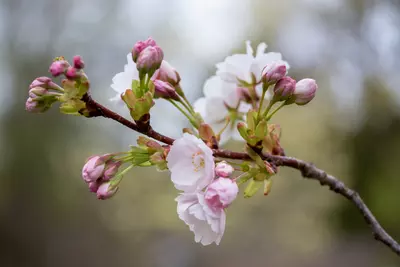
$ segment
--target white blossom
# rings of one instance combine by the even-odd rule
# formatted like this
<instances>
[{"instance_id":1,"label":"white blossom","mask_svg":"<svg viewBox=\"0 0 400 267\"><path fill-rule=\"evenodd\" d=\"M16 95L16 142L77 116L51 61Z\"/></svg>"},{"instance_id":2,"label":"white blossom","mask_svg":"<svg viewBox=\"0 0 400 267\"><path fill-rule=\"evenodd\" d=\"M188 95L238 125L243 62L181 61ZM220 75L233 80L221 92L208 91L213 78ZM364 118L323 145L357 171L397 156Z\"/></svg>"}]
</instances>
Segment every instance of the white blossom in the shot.
<instances>
[{"instance_id":1,"label":"white blossom","mask_svg":"<svg viewBox=\"0 0 400 267\"><path fill-rule=\"evenodd\" d=\"M171 179L177 189L187 192L193 192L201 190L211 183L215 176L215 170L213 154L212 150L200 139L188 133L184 133L182 137L174 141L173 145L171 147L167 157L167 165L171 173Z\"/></svg>"}]
</instances>

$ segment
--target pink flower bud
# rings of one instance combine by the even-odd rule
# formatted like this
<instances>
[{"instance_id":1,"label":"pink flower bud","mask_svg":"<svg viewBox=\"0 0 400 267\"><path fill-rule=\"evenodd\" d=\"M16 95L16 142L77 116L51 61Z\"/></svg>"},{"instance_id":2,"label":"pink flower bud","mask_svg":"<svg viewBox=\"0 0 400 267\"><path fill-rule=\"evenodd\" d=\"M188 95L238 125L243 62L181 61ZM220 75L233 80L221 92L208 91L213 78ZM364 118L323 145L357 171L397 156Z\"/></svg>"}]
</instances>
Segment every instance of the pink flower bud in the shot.
<instances>
[{"instance_id":1,"label":"pink flower bud","mask_svg":"<svg viewBox=\"0 0 400 267\"><path fill-rule=\"evenodd\" d=\"M226 162L224 161L217 163L215 169L216 176L221 177L222 177L226 178L231 176L234 171L234 168Z\"/></svg>"},{"instance_id":2,"label":"pink flower bud","mask_svg":"<svg viewBox=\"0 0 400 267\"><path fill-rule=\"evenodd\" d=\"M83 61L81 56L77 55L73 57L73 64L74 68L78 69L79 70L84 68L84 61Z\"/></svg>"},{"instance_id":3,"label":"pink flower bud","mask_svg":"<svg viewBox=\"0 0 400 267\"><path fill-rule=\"evenodd\" d=\"M50 65L50 69L49 70L51 74L55 77L56 77L64 73L68 67L68 63L64 60L59 60L55 61Z\"/></svg>"},{"instance_id":4,"label":"pink flower bud","mask_svg":"<svg viewBox=\"0 0 400 267\"><path fill-rule=\"evenodd\" d=\"M178 85L180 81L180 77L178 73L167 61L163 60L160 67L156 72L153 77L155 79L170 83L173 87L174 86Z\"/></svg>"},{"instance_id":5,"label":"pink flower bud","mask_svg":"<svg viewBox=\"0 0 400 267\"><path fill-rule=\"evenodd\" d=\"M160 66L163 59L163 52L161 48L157 46L148 46L140 53L138 57L136 66L139 71L139 72L146 73L154 73Z\"/></svg>"},{"instance_id":6,"label":"pink flower bud","mask_svg":"<svg viewBox=\"0 0 400 267\"><path fill-rule=\"evenodd\" d=\"M44 105L43 105L38 101L34 100L33 98L29 97L26 102L25 107L25 108L28 112L35 113L39 113L43 112L47 110Z\"/></svg>"},{"instance_id":7,"label":"pink flower bud","mask_svg":"<svg viewBox=\"0 0 400 267\"><path fill-rule=\"evenodd\" d=\"M93 181L95 182L91 182L88 184L90 192L95 193L97 192L99 187L101 183L98 181Z\"/></svg>"},{"instance_id":8,"label":"pink flower bud","mask_svg":"<svg viewBox=\"0 0 400 267\"><path fill-rule=\"evenodd\" d=\"M29 97L34 99L41 96L46 95L48 92L48 90L44 88L40 87L35 87L29 90Z\"/></svg>"},{"instance_id":9,"label":"pink flower bud","mask_svg":"<svg viewBox=\"0 0 400 267\"><path fill-rule=\"evenodd\" d=\"M211 183L207 188L205 194L205 200L208 205L213 208L227 208L234 200L237 196L239 190L237 185L235 181L228 178L218 178Z\"/></svg>"},{"instance_id":10,"label":"pink flower bud","mask_svg":"<svg viewBox=\"0 0 400 267\"><path fill-rule=\"evenodd\" d=\"M82 170L82 178L88 183L97 181L103 174L103 172L105 168L105 160L101 159L103 158L99 156L91 156L87 161Z\"/></svg>"},{"instance_id":11,"label":"pink flower bud","mask_svg":"<svg viewBox=\"0 0 400 267\"><path fill-rule=\"evenodd\" d=\"M274 90L274 94L273 99L276 101L284 101L288 99L293 93L295 89L296 85L296 81L290 77L286 76L279 80L275 85Z\"/></svg>"},{"instance_id":12,"label":"pink flower bud","mask_svg":"<svg viewBox=\"0 0 400 267\"><path fill-rule=\"evenodd\" d=\"M281 63L275 62L274 62L270 64L266 65L263 71L263 77L262 79L263 83L272 84L276 83L278 81L284 77L285 77L287 71L286 66L286 65Z\"/></svg>"},{"instance_id":13,"label":"pink flower bud","mask_svg":"<svg viewBox=\"0 0 400 267\"><path fill-rule=\"evenodd\" d=\"M106 166L102 179L102 180L107 181L108 181L114 177L118 172L119 168L120 167L122 163L118 161L112 161L108 163L107 162Z\"/></svg>"},{"instance_id":14,"label":"pink flower bud","mask_svg":"<svg viewBox=\"0 0 400 267\"><path fill-rule=\"evenodd\" d=\"M102 183L98 188L97 192L96 192L98 200L99 199L104 200L112 197L117 192L118 188L117 186L112 186L110 182L104 182L106 183Z\"/></svg>"},{"instance_id":15,"label":"pink flower bud","mask_svg":"<svg viewBox=\"0 0 400 267\"><path fill-rule=\"evenodd\" d=\"M80 76L79 75L76 68L71 66L69 67L68 67L65 73L66 78L71 80L75 79Z\"/></svg>"},{"instance_id":16,"label":"pink flower bud","mask_svg":"<svg viewBox=\"0 0 400 267\"><path fill-rule=\"evenodd\" d=\"M36 78L30 85L29 88L31 89L36 87L40 87L47 88L48 84L52 82L51 78L47 77L40 77Z\"/></svg>"},{"instance_id":17,"label":"pink flower bud","mask_svg":"<svg viewBox=\"0 0 400 267\"><path fill-rule=\"evenodd\" d=\"M139 55L143 50L149 46L156 46L156 43L150 36L147 40L143 41L138 41L134 46L132 50L132 58L134 62L138 62L137 61Z\"/></svg>"},{"instance_id":18,"label":"pink flower bud","mask_svg":"<svg viewBox=\"0 0 400 267\"><path fill-rule=\"evenodd\" d=\"M315 80L307 78L308 79L303 79L297 82L294 92L294 102L298 105L304 105L310 102L315 96L316 91L318 87Z\"/></svg>"},{"instance_id":19,"label":"pink flower bud","mask_svg":"<svg viewBox=\"0 0 400 267\"><path fill-rule=\"evenodd\" d=\"M153 83L155 87L155 92L154 97L157 98L172 99L177 101L181 100L180 99L173 86L167 82L160 80L154 80Z\"/></svg>"}]
</instances>

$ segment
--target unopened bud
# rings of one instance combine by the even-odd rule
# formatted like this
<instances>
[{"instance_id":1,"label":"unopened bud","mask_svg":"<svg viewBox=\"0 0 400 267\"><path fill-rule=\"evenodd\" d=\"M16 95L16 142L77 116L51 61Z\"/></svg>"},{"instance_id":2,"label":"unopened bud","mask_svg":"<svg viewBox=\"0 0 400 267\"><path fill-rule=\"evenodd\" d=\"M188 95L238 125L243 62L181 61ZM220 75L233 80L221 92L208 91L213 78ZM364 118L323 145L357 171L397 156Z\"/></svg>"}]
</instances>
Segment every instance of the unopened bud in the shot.
<instances>
[{"instance_id":1,"label":"unopened bud","mask_svg":"<svg viewBox=\"0 0 400 267\"><path fill-rule=\"evenodd\" d=\"M40 87L35 87L29 90L29 97L33 98L34 99L41 96L46 95L49 91L47 89Z\"/></svg>"},{"instance_id":2,"label":"unopened bud","mask_svg":"<svg viewBox=\"0 0 400 267\"><path fill-rule=\"evenodd\" d=\"M66 78L72 80L73 80L80 76L79 75L77 69L75 67L69 66L71 67L68 67L65 73Z\"/></svg>"},{"instance_id":3,"label":"unopened bud","mask_svg":"<svg viewBox=\"0 0 400 267\"><path fill-rule=\"evenodd\" d=\"M281 63L276 62L272 62L274 63L269 64L264 68L262 76L262 82L269 85L274 84L284 77L285 77L287 70L286 65Z\"/></svg>"},{"instance_id":4,"label":"unopened bud","mask_svg":"<svg viewBox=\"0 0 400 267\"><path fill-rule=\"evenodd\" d=\"M50 66L49 71L52 75L52 76L56 77L64 73L68 67L68 63L64 60L55 60Z\"/></svg>"},{"instance_id":5,"label":"unopened bud","mask_svg":"<svg viewBox=\"0 0 400 267\"><path fill-rule=\"evenodd\" d=\"M41 102L34 99L30 97L29 97L26 102L25 107L28 112L35 113L40 113L46 111L47 109Z\"/></svg>"},{"instance_id":6,"label":"unopened bud","mask_svg":"<svg viewBox=\"0 0 400 267\"><path fill-rule=\"evenodd\" d=\"M39 77L37 78L30 84L29 88L31 89L37 87L47 88L48 84L52 82L51 78L47 77Z\"/></svg>"},{"instance_id":7,"label":"unopened bud","mask_svg":"<svg viewBox=\"0 0 400 267\"><path fill-rule=\"evenodd\" d=\"M138 41L134 46L132 50L132 58L134 62L138 62L137 61L139 55L143 50L149 46L156 46L156 42L151 38L149 37L147 40L143 41Z\"/></svg>"},{"instance_id":8,"label":"unopened bud","mask_svg":"<svg viewBox=\"0 0 400 267\"><path fill-rule=\"evenodd\" d=\"M148 46L142 51L140 53L137 59L136 66L140 73L146 73L153 74L160 66L163 59L163 52L161 48L157 46Z\"/></svg>"},{"instance_id":9,"label":"unopened bud","mask_svg":"<svg viewBox=\"0 0 400 267\"><path fill-rule=\"evenodd\" d=\"M85 65L84 66L84 61L83 61L81 56L77 55L73 57L73 64L74 68L79 69L77 70L83 69Z\"/></svg>"},{"instance_id":10,"label":"unopened bud","mask_svg":"<svg viewBox=\"0 0 400 267\"><path fill-rule=\"evenodd\" d=\"M180 83L180 77L178 73L167 61L163 60L161 64L159 69L156 72L153 77L155 79L170 83L171 85L175 87L176 86Z\"/></svg>"},{"instance_id":11,"label":"unopened bud","mask_svg":"<svg viewBox=\"0 0 400 267\"><path fill-rule=\"evenodd\" d=\"M98 188L97 192L96 192L98 200L99 199L104 200L112 197L118 191L118 187L117 186L113 186L110 182L104 182L106 183L102 183Z\"/></svg>"},{"instance_id":12,"label":"unopened bud","mask_svg":"<svg viewBox=\"0 0 400 267\"><path fill-rule=\"evenodd\" d=\"M249 130L245 123L243 122L239 122L237 125L237 129L240 134L244 140L247 140L249 136L248 130Z\"/></svg>"},{"instance_id":13,"label":"unopened bud","mask_svg":"<svg viewBox=\"0 0 400 267\"><path fill-rule=\"evenodd\" d=\"M218 163L217 163L215 168L215 172L216 176L221 177L222 177L226 178L231 176L234 171L234 168L229 164L225 161L223 161Z\"/></svg>"},{"instance_id":14,"label":"unopened bud","mask_svg":"<svg viewBox=\"0 0 400 267\"><path fill-rule=\"evenodd\" d=\"M120 165L121 167L122 162L117 161L113 161L106 164L106 167L102 178L104 181L108 181L114 177L118 172Z\"/></svg>"},{"instance_id":15,"label":"unopened bud","mask_svg":"<svg viewBox=\"0 0 400 267\"><path fill-rule=\"evenodd\" d=\"M104 154L106 155L98 156L93 156L88 159L82 170L82 178L88 183L93 182L97 180L102 176L105 169L106 163L107 161L111 159L112 155L110 154Z\"/></svg>"},{"instance_id":16,"label":"unopened bud","mask_svg":"<svg viewBox=\"0 0 400 267\"><path fill-rule=\"evenodd\" d=\"M234 201L237 196L239 190L237 183L233 180L226 178L218 178L211 183L207 188L205 194L205 200L210 207L219 208L226 208Z\"/></svg>"},{"instance_id":17,"label":"unopened bud","mask_svg":"<svg viewBox=\"0 0 400 267\"><path fill-rule=\"evenodd\" d=\"M172 99L177 101L181 100L180 99L174 88L170 83L160 80L155 80L153 81L155 88L155 92L154 97L157 98Z\"/></svg>"},{"instance_id":18,"label":"unopened bud","mask_svg":"<svg viewBox=\"0 0 400 267\"><path fill-rule=\"evenodd\" d=\"M276 101L284 101L288 99L292 96L296 86L296 81L290 77L286 77L281 78L276 84L275 83L273 100Z\"/></svg>"},{"instance_id":19,"label":"unopened bud","mask_svg":"<svg viewBox=\"0 0 400 267\"><path fill-rule=\"evenodd\" d=\"M295 87L293 98L294 103L298 105L304 105L310 102L315 96L316 91L318 87L315 80L307 78L308 79L303 79L297 82L296 86Z\"/></svg>"},{"instance_id":20,"label":"unopened bud","mask_svg":"<svg viewBox=\"0 0 400 267\"><path fill-rule=\"evenodd\" d=\"M100 182L99 181L96 181L88 183L89 191L93 193L96 193L100 185Z\"/></svg>"}]
</instances>

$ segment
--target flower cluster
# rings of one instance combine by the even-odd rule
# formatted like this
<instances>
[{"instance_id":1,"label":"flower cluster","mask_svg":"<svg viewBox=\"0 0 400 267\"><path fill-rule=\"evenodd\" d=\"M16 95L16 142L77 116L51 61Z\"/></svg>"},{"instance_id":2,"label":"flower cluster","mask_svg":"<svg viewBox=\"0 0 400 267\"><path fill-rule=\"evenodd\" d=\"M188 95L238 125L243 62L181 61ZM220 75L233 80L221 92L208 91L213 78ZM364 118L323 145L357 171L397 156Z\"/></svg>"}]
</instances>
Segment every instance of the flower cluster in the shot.
<instances>
[{"instance_id":1,"label":"flower cluster","mask_svg":"<svg viewBox=\"0 0 400 267\"><path fill-rule=\"evenodd\" d=\"M242 140L242 136L237 132L237 122L243 120L245 114L252 109L262 109L263 102L267 102L271 105L279 101L289 100L285 104L295 103L301 105L308 103L314 97L317 86L314 80L308 79L299 81L296 86L296 81L286 75L289 68L289 64L283 60L280 53L271 52L265 53L267 46L264 42L258 45L255 56L249 40L246 43L246 54L237 54L227 57L224 62L216 64L217 69L216 74L207 80L204 86L203 91L205 96L197 100L194 105L196 111L200 113L204 119L206 123L210 124L214 130L221 131L220 142L223 143L232 138L236 140ZM273 90L267 90L274 86Z\"/></svg>"},{"instance_id":2,"label":"flower cluster","mask_svg":"<svg viewBox=\"0 0 400 267\"><path fill-rule=\"evenodd\" d=\"M225 162L215 168L215 164L212 150L200 139L190 134L185 133L182 138L176 140L171 147L167 159L167 163L168 167L171 172L171 179L176 188L183 191L176 199L178 203L177 211L180 219L184 221L195 235L195 241L204 245L208 245L214 242L218 245L220 242L225 229L225 224L226 218L225 209L231 204L238 194L238 187L235 181L229 178L234 169Z\"/></svg>"},{"instance_id":3,"label":"flower cluster","mask_svg":"<svg viewBox=\"0 0 400 267\"><path fill-rule=\"evenodd\" d=\"M99 199L107 199L116 194L123 176L132 168L154 166L160 171L170 170L172 183L181 192L177 198L177 212L180 219L186 223L195 236L195 241L205 245L213 243L219 244L225 231L226 211L238 195L240 185L247 184L244 190L244 198L253 197L263 186L265 196L271 192L272 177L278 172L278 168L266 160L265 153L276 155L285 155L280 143L281 131L280 126L271 122L272 116L287 104L305 105L314 98L317 88L316 82L312 79L295 80L288 76L289 64L282 60L281 54L272 52L264 53L267 46L263 43L259 44L255 56L250 42L246 42L247 53L229 56L222 62L217 64L216 74L206 81L203 90L205 96L197 100L192 107L180 85L180 75L164 58L163 51L152 38L146 40L137 42L128 56L124 71L114 76L111 87L118 95L112 99L125 104L133 120L128 120L97 103L91 98L89 90L89 80L83 70L85 64L80 56L74 56L72 65L62 57L55 58L48 71L55 77L64 76L60 87L49 77L39 77L31 83L26 108L30 112L46 112L56 101L61 103L60 109L62 113L92 117L102 116L116 121L149 137L140 136L137 141L137 146L132 146L129 151L93 156L88 159L82 170L82 177L91 192L95 193ZM168 101L184 115L191 124L193 128L184 128L182 137L176 140L156 132L151 126L150 110L156 104L155 99L162 99ZM238 162L230 153L221 153L220 146L231 137L244 141L245 161Z\"/></svg>"}]
</instances>

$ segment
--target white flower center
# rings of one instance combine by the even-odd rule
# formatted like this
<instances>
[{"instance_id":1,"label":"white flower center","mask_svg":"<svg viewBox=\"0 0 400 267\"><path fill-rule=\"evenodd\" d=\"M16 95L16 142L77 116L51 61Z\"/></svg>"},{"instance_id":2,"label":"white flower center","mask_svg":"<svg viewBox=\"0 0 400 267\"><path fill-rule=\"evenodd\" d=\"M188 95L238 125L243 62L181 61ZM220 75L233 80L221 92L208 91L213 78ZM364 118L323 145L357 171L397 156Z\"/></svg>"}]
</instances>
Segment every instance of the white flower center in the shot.
<instances>
[{"instance_id":1,"label":"white flower center","mask_svg":"<svg viewBox=\"0 0 400 267\"><path fill-rule=\"evenodd\" d=\"M205 162L203 157L203 153L200 151L197 152L192 154L192 163L195 172L199 172L200 170L204 169L205 165Z\"/></svg>"}]
</instances>

